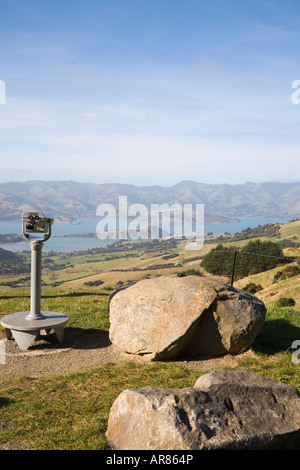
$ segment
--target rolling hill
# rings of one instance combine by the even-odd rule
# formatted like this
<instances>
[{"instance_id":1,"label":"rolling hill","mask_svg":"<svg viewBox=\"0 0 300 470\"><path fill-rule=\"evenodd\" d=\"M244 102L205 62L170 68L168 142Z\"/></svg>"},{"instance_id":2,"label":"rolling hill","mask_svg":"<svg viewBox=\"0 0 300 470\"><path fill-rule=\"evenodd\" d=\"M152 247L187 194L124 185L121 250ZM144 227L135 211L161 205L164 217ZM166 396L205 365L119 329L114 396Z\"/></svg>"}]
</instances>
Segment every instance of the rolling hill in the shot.
<instances>
[{"instance_id":1,"label":"rolling hill","mask_svg":"<svg viewBox=\"0 0 300 470\"><path fill-rule=\"evenodd\" d=\"M119 196L127 196L128 205L135 203L141 203L148 207L155 203L161 204L166 203L170 205L176 202L181 203L204 204L206 221L212 223L231 221L241 218L262 218L267 217L296 218L300 217L300 182L290 183L269 182L261 183L249 183L232 185L228 184L205 184L192 181L183 181L170 187L156 186L137 186L126 184L107 184L81 183L73 181L29 181L25 182L14 182L0 183L0 219L18 219L24 210L40 210L51 213L57 220L73 220L80 217L91 217L95 216L98 205L105 203L113 204L117 209Z\"/></svg>"}]
</instances>

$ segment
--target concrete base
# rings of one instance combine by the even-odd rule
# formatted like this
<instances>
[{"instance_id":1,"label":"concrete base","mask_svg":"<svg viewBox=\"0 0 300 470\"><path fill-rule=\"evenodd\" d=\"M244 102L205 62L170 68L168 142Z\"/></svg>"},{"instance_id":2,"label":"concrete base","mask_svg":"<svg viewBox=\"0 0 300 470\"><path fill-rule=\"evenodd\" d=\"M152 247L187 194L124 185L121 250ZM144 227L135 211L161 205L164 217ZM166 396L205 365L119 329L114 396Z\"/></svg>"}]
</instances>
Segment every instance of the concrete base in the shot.
<instances>
[{"instance_id":1,"label":"concrete base","mask_svg":"<svg viewBox=\"0 0 300 470\"><path fill-rule=\"evenodd\" d=\"M62 343L64 335L64 327L70 318L68 316L61 313L48 311L41 312L42 316L38 319L31 320L27 318L30 312L19 312L8 315L2 318L0 323L6 330L7 339L11 339L13 337L21 350L27 350L43 329L48 334L53 328L54 330L59 342Z\"/></svg>"}]
</instances>

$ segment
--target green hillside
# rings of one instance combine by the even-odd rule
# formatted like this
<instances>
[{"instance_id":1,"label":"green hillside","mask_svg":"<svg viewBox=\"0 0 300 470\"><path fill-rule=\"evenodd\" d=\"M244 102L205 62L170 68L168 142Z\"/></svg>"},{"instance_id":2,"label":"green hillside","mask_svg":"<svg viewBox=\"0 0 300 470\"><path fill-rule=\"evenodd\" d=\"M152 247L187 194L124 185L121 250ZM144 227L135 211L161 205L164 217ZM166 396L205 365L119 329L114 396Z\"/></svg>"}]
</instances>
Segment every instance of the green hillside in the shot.
<instances>
[{"instance_id":1,"label":"green hillside","mask_svg":"<svg viewBox=\"0 0 300 470\"><path fill-rule=\"evenodd\" d=\"M237 250L241 254L246 246L252 243L255 251L256 241L260 241L262 247L269 242L276 243L279 255L286 257L286 264L295 264L300 252L300 220L285 224L275 224L245 231L240 234L219 236L215 235L206 237L204 246L198 250L185 250L186 242L182 240L165 240L126 241L118 242L103 249L95 249L67 254L44 254L42 261L42 279L43 289L61 288L68 289L86 289L97 285L107 289L113 289L122 285L131 284L141 279L162 275L179 273L191 268L199 269L203 274L219 277L225 282L230 282L233 262L233 253ZM281 296L280 285L286 292L289 286L298 300L297 279L297 273L289 279L278 278L274 284L273 279L277 272L285 268L284 259L279 259L280 265L264 272L241 277L241 273L237 272L234 281L235 286L242 288L251 282L262 285L263 289L259 294L269 299ZM9 290L13 288L29 289L30 279L25 279L23 274L29 271L30 254L15 254L2 250L3 258L0 258L1 280L0 290ZM226 267L220 263L220 269L212 274L206 271L201 263L204 257L220 244L231 252L231 257ZM254 256L247 255L251 262L256 260L265 262L264 251ZM268 291L264 292L267 287Z\"/></svg>"},{"instance_id":2,"label":"green hillside","mask_svg":"<svg viewBox=\"0 0 300 470\"><path fill-rule=\"evenodd\" d=\"M0 248L0 281L4 286L5 282L3 279L6 276L13 276L17 275L17 276L21 274L30 272L30 264L29 259L23 256L4 249Z\"/></svg>"},{"instance_id":3,"label":"green hillside","mask_svg":"<svg viewBox=\"0 0 300 470\"><path fill-rule=\"evenodd\" d=\"M108 303L111 289L123 284L135 282L140 279L169 273L186 274L199 273L206 274L201 265L201 259L221 242L211 237L200 251L186 251L184 241L142 242L126 242L118 244L108 250L59 255L45 256L43 262L42 308L52 311L59 311L70 316L66 329L66 337L71 338L77 334L77 342L71 342L64 348L58 350L59 375L49 374L47 367L40 376L25 376L21 366L21 376L13 379L0 379L0 449L67 450L107 450L108 446L105 436L110 409L114 401L125 388L140 388L144 386L152 386L178 388L192 386L198 378L212 368L246 369L269 378L300 388L300 367L292 361L292 343L300 338L300 277L297 273L297 260L257 274L245 277L234 282L235 287L244 288L251 282L262 287L255 295L265 300L267 308L266 320L250 351L235 357L230 355L209 365L207 358L196 358L192 362L188 357L177 361L158 363L138 363L132 359L117 361L108 356L100 361L102 349L99 343L96 352L100 362L96 366L90 367L79 361L86 349L91 356L91 337L95 336L109 346L108 332L109 328ZM30 303L30 280L24 281L24 276L1 275L0 317L16 311L28 310ZM300 241L300 221L280 226L275 236L261 237L262 240L292 240L295 244ZM55 354L55 347L50 344L20 354L17 359L26 363L37 360L47 353ZM249 238L237 240L226 236L226 246L240 248L248 243ZM295 306L278 308L275 301L284 296L295 299ZM285 256L299 257L299 246L290 246L282 249ZM68 354L69 349L73 351L79 363L77 368L73 370ZM3 285L8 280L15 280L18 287ZM102 281L101 286L87 285L87 281ZM4 329L0 326L0 339L4 339ZM229 277L214 276L228 282ZM6 255L19 261L19 256Z\"/></svg>"}]
</instances>

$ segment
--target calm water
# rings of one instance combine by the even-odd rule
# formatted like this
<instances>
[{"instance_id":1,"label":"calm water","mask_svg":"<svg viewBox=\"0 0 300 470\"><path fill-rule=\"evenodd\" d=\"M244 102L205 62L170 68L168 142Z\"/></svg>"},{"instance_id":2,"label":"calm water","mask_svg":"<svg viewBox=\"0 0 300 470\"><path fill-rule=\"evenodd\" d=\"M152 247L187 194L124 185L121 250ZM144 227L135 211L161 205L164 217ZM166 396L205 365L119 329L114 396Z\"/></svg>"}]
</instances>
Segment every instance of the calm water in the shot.
<instances>
[{"instance_id":1,"label":"calm water","mask_svg":"<svg viewBox=\"0 0 300 470\"><path fill-rule=\"evenodd\" d=\"M52 237L43 245L43 251L49 251L53 250L59 252L67 253L75 251L86 250L90 248L104 247L108 244L117 241L112 239L101 240L96 237L88 237L84 238L78 237L71 237L65 238L60 235L73 235L87 233L96 233L96 228L100 218L85 218L79 219L74 223L68 224L54 223L52 227ZM233 223L211 224L205 224L204 232L212 232L216 234L222 234L227 231L232 234L239 232L249 227L252 228L269 223L286 222L289 220L275 219L241 219L240 222ZM10 221L0 220L0 234L16 234L21 235L22 228L21 221ZM0 245L1 248L15 252L26 250L30 250L30 244L25 240L18 243Z\"/></svg>"}]
</instances>

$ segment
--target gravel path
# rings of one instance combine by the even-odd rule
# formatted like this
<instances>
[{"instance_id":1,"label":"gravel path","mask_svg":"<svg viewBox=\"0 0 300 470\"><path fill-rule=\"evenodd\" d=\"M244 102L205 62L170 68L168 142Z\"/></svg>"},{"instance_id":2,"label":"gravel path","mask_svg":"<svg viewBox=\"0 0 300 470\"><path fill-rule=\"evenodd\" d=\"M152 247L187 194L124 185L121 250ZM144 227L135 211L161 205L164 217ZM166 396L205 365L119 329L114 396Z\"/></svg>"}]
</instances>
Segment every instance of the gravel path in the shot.
<instances>
[{"instance_id":1,"label":"gravel path","mask_svg":"<svg viewBox=\"0 0 300 470\"><path fill-rule=\"evenodd\" d=\"M47 337L41 337L33 343L27 351L21 351L14 340L7 340L3 334L0 338L5 342L5 364L0 364L0 385L5 385L8 381L23 376L38 377L55 374L64 375L72 372L76 372L97 366L104 363L117 363L125 361L133 361L139 363L144 363L143 358L126 354L121 351L111 343L106 332L93 330L85 333L80 330L66 328L63 346L59 344L54 333L50 333ZM200 357L178 361L175 361L185 367L201 370L210 370L236 366L240 358L247 356L255 356L254 352L251 350L245 353L235 356L228 355L223 357L215 358Z\"/></svg>"}]
</instances>

